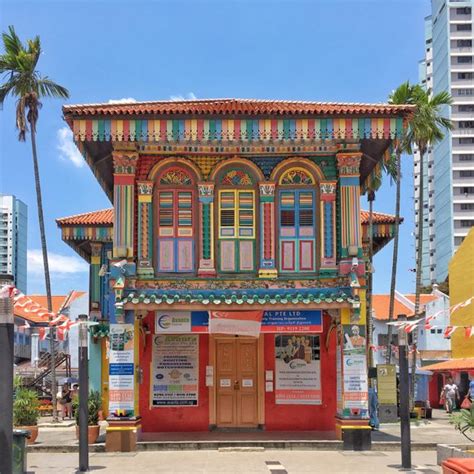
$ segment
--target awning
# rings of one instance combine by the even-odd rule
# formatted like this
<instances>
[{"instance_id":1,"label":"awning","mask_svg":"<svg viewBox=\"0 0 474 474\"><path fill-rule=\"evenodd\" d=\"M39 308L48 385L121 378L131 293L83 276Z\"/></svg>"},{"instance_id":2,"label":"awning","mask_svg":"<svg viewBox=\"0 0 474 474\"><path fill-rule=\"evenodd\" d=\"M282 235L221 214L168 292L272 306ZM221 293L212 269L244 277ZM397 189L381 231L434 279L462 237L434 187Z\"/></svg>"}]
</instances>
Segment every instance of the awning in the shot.
<instances>
[{"instance_id":1,"label":"awning","mask_svg":"<svg viewBox=\"0 0 474 474\"><path fill-rule=\"evenodd\" d=\"M470 370L474 370L474 357L472 358L467 358L451 359L446 361L433 364L427 366L423 366L423 370L438 371L453 371Z\"/></svg>"}]
</instances>

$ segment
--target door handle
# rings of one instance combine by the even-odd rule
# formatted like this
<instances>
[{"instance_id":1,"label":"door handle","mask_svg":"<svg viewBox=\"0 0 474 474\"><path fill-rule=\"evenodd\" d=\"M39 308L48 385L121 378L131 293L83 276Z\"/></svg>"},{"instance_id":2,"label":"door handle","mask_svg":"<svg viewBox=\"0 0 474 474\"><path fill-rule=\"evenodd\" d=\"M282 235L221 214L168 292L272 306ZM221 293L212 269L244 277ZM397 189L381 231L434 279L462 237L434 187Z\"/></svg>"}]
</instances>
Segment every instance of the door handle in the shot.
<instances>
[{"instance_id":1,"label":"door handle","mask_svg":"<svg viewBox=\"0 0 474 474\"><path fill-rule=\"evenodd\" d=\"M234 383L234 390L238 390L240 389L240 385L238 380L237 379Z\"/></svg>"}]
</instances>

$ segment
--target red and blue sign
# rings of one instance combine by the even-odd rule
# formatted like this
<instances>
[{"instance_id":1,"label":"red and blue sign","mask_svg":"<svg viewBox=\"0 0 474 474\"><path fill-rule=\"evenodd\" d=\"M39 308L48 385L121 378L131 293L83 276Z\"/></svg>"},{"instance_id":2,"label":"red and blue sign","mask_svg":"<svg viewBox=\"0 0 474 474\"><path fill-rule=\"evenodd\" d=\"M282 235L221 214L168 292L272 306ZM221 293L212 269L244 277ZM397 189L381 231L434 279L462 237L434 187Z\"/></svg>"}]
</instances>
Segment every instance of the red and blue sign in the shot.
<instances>
[{"instance_id":1,"label":"red and blue sign","mask_svg":"<svg viewBox=\"0 0 474 474\"><path fill-rule=\"evenodd\" d=\"M322 310L307 311L289 310L281 311L264 311L262 320L261 333L280 333L284 332L297 333L303 333L307 332L318 333L323 333ZM191 314L191 331L197 333L207 333L209 324L209 316L207 311L193 311Z\"/></svg>"}]
</instances>

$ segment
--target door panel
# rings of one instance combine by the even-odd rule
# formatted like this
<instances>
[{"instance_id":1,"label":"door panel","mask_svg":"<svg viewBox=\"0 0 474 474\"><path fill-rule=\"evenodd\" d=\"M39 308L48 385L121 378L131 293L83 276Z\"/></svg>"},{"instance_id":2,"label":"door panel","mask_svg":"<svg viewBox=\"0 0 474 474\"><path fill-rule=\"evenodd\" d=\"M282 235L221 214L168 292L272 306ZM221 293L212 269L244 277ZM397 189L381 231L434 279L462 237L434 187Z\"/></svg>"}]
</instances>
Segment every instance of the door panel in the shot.
<instances>
[{"instance_id":1,"label":"door panel","mask_svg":"<svg viewBox=\"0 0 474 474\"><path fill-rule=\"evenodd\" d=\"M228 337L216 339L216 421L218 427L257 427L258 421L258 340L251 338Z\"/></svg>"}]
</instances>

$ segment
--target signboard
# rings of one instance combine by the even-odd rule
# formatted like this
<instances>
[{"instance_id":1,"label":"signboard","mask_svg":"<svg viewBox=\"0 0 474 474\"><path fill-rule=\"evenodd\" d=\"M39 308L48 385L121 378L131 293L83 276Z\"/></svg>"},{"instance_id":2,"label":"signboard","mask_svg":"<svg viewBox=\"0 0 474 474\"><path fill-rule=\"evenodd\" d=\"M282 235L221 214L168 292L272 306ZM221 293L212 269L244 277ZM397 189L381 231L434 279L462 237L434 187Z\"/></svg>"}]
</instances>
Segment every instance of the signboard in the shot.
<instances>
[{"instance_id":1,"label":"signboard","mask_svg":"<svg viewBox=\"0 0 474 474\"><path fill-rule=\"evenodd\" d=\"M319 335L277 335L275 338L275 370L276 374L275 393L275 404L282 404L317 405L322 404L321 383L320 350Z\"/></svg>"},{"instance_id":2,"label":"signboard","mask_svg":"<svg viewBox=\"0 0 474 474\"><path fill-rule=\"evenodd\" d=\"M153 337L152 358L151 403L153 407L198 406L199 348L197 335L157 335Z\"/></svg>"},{"instance_id":3,"label":"signboard","mask_svg":"<svg viewBox=\"0 0 474 474\"><path fill-rule=\"evenodd\" d=\"M261 333L281 333L285 332L298 333L323 333L322 311L318 310L310 311L286 311L264 311L261 326ZM195 332L208 333L209 318L207 311L197 311L191 313L191 332Z\"/></svg>"},{"instance_id":4,"label":"signboard","mask_svg":"<svg viewBox=\"0 0 474 474\"><path fill-rule=\"evenodd\" d=\"M109 365L109 410L111 415L125 417L134 417L134 328L133 324L111 324L109 336L110 340Z\"/></svg>"},{"instance_id":5,"label":"signboard","mask_svg":"<svg viewBox=\"0 0 474 474\"><path fill-rule=\"evenodd\" d=\"M377 382L378 396L379 404L384 405L396 405L397 403L396 371L396 367L392 364L388 364L384 365L380 364L381 365L377 365Z\"/></svg>"},{"instance_id":6,"label":"signboard","mask_svg":"<svg viewBox=\"0 0 474 474\"><path fill-rule=\"evenodd\" d=\"M172 312L157 311L155 314L155 334L166 333L191 333L191 312L187 311L170 311Z\"/></svg>"},{"instance_id":7,"label":"signboard","mask_svg":"<svg viewBox=\"0 0 474 474\"><path fill-rule=\"evenodd\" d=\"M364 326L356 325L343 325L344 340L343 355L342 361L343 365L342 369L343 381L343 416L355 416L366 417L368 414L368 390L367 365L365 347L366 347L365 330Z\"/></svg>"}]
</instances>

